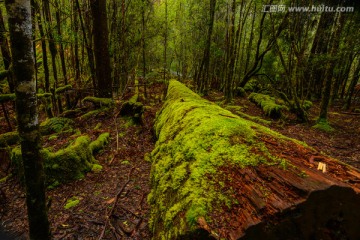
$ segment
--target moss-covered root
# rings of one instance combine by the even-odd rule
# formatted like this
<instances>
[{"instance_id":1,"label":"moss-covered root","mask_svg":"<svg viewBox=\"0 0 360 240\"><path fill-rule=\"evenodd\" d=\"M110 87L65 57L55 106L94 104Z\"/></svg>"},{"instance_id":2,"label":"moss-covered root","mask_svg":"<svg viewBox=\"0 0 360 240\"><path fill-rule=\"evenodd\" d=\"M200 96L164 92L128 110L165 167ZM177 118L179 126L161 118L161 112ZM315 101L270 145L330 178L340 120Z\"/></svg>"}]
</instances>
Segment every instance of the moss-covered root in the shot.
<instances>
[{"instance_id":1,"label":"moss-covered root","mask_svg":"<svg viewBox=\"0 0 360 240\"><path fill-rule=\"evenodd\" d=\"M249 100L250 100L260 107L261 107L265 114L270 117L274 118L278 118L282 116L282 110L287 108L284 106L280 105L275 102L275 98L271 97L268 95L257 93L253 93L249 95Z\"/></svg>"},{"instance_id":2,"label":"moss-covered root","mask_svg":"<svg viewBox=\"0 0 360 240\"><path fill-rule=\"evenodd\" d=\"M17 131L13 131L15 132L8 132L0 135L0 147L4 147L18 143L20 139Z\"/></svg>"},{"instance_id":3,"label":"moss-covered root","mask_svg":"<svg viewBox=\"0 0 360 240\"><path fill-rule=\"evenodd\" d=\"M44 149L41 151L44 161L44 166L47 186L54 187L62 183L65 183L74 180L83 178L85 173L91 171L97 162L94 157L93 154L103 148L108 141L109 135L108 133L104 133L96 140L92 142L88 136L80 136L71 144L67 147L56 152L52 152L48 149ZM19 147L13 149L11 156L12 160L18 168L18 172L22 177L21 164L21 151Z\"/></svg>"},{"instance_id":4,"label":"moss-covered root","mask_svg":"<svg viewBox=\"0 0 360 240\"><path fill-rule=\"evenodd\" d=\"M4 103L6 102L15 100L16 98L15 94L14 93L12 94L0 94L0 103Z\"/></svg>"},{"instance_id":5,"label":"moss-covered root","mask_svg":"<svg viewBox=\"0 0 360 240\"><path fill-rule=\"evenodd\" d=\"M91 103L97 108L108 107L112 107L114 105L114 101L110 98L105 98L89 97L85 97L82 101L83 103L87 102Z\"/></svg>"},{"instance_id":6,"label":"moss-covered root","mask_svg":"<svg viewBox=\"0 0 360 240\"><path fill-rule=\"evenodd\" d=\"M110 138L110 134L107 132L102 134L96 139L96 140L90 143L89 148L90 148L92 153L95 154L100 151L100 150L104 148L104 146L108 144Z\"/></svg>"}]
</instances>

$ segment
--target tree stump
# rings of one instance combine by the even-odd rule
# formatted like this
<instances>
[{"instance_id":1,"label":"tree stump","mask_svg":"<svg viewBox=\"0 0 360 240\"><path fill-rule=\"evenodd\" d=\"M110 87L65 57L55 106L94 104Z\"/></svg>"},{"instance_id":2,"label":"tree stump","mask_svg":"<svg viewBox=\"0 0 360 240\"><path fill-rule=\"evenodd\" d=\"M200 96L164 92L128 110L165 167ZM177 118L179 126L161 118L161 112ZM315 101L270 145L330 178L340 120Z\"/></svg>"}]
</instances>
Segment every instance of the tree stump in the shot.
<instances>
[{"instance_id":1,"label":"tree stump","mask_svg":"<svg viewBox=\"0 0 360 240\"><path fill-rule=\"evenodd\" d=\"M284 136L265 127L237 116L213 103L203 99L179 82L170 80L166 102L158 114L155 123L155 131L158 139L155 148L148 158L152 163L151 176L152 190L148 197L151 208L150 226L155 239L299 239L360 239L359 221L360 217L360 174L358 170L317 152L302 142Z\"/></svg>"}]
</instances>

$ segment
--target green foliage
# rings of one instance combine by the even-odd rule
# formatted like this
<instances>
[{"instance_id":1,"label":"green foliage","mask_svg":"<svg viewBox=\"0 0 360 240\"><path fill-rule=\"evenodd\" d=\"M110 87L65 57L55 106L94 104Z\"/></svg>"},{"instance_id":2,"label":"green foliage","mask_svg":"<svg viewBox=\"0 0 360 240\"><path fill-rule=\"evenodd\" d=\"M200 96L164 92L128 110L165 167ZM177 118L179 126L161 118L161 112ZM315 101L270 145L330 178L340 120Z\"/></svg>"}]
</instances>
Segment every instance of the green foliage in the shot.
<instances>
[{"instance_id":1,"label":"green foliage","mask_svg":"<svg viewBox=\"0 0 360 240\"><path fill-rule=\"evenodd\" d=\"M58 133L62 131L71 130L73 125L74 125L74 121L70 119L61 117L56 117L48 119L40 124L40 131L42 135L48 135L54 133Z\"/></svg>"},{"instance_id":2,"label":"green foliage","mask_svg":"<svg viewBox=\"0 0 360 240\"><path fill-rule=\"evenodd\" d=\"M19 136L17 131L12 131L14 132L8 132L0 135L0 147L4 147L18 143L20 140Z\"/></svg>"},{"instance_id":3,"label":"green foliage","mask_svg":"<svg viewBox=\"0 0 360 240\"><path fill-rule=\"evenodd\" d=\"M88 136L80 136L75 141L65 148L53 153L51 150L46 148L41 150L41 154L44 160L44 167L46 178L46 184L53 187L70 181L83 178L85 173L92 170L99 170L101 165L93 166L97 163L93 156L93 152L99 151L106 143L106 132L105 134L100 135L98 139L92 142ZM11 160L17 167L18 175L23 177L21 151L20 147L15 147L11 153Z\"/></svg>"},{"instance_id":4,"label":"green foliage","mask_svg":"<svg viewBox=\"0 0 360 240\"><path fill-rule=\"evenodd\" d=\"M326 119L324 119L320 118L319 120L318 118L316 125L315 125L312 127L321 131L328 132L329 132L329 133L334 131L334 128L332 128Z\"/></svg>"},{"instance_id":5,"label":"green foliage","mask_svg":"<svg viewBox=\"0 0 360 240\"><path fill-rule=\"evenodd\" d=\"M13 101L17 98L16 97L14 93L12 94L0 94L0 103L4 103L9 101Z\"/></svg>"},{"instance_id":6,"label":"green foliage","mask_svg":"<svg viewBox=\"0 0 360 240\"><path fill-rule=\"evenodd\" d=\"M225 165L234 165L240 168L262 164L284 164L284 160L271 155L263 142L257 140L257 136L266 134L281 140L286 138L262 126L239 117L213 103L203 99L179 82L171 80L169 85L167 99L163 107L158 113L155 124L155 131L158 138L155 148L148 158L152 163L151 175L152 189L148 197L149 202L152 208L150 223L156 237L168 234L175 237L183 234L187 230L196 228L196 223L199 217L206 217L213 208L228 205L231 201L230 196L226 196L214 187L214 182L206 176L220 174L219 167ZM181 224L183 215L187 220ZM164 226L159 225L162 221Z\"/></svg>"},{"instance_id":7,"label":"green foliage","mask_svg":"<svg viewBox=\"0 0 360 240\"><path fill-rule=\"evenodd\" d=\"M263 94L259 93L252 93L249 95L249 99L253 102L260 106L266 115L271 117L274 118L278 118L282 116L282 112L281 111L286 108L282 105L277 104L275 98L271 97L268 95Z\"/></svg>"}]
</instances>

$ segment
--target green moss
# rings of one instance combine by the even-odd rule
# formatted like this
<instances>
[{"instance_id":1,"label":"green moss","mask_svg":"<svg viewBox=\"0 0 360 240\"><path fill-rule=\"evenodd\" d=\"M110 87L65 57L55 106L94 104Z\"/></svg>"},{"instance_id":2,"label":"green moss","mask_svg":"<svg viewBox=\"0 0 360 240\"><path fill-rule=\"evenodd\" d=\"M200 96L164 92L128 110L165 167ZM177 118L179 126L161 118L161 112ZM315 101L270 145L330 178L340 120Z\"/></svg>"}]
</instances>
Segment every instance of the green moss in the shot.
<instances>
[{"instance_id":1,"label":"green moss","mask_svg":"<svg viewBox=\"0 0 360 240\"><path fill-rule=\"evenodd\" d=\"M326 119L318 119L316 125L315 125L312 127L321 131L328 132L333 132L334 130L334 128L332 128Z\"/></svg>"},{"instance_id":2,"label":"green moss","mask_svg":"<svg viewBox=\"0 0 360 240\"><path fill-rule=\"evenodd\" d=\"M58 136L55 134L51 135L48 139L50 141L56 139Z\"/></svg>"},{"instance_id":3,"label":"green moss","mask_svg":"<svg viewBox=\"0 0 360 240\"><path fill-rule=\"evenodd\" d=\"M101 113L104 113L110 110L110 108L102 107L103 108L92 110L94 111L90 111L84 114L80 117L82 120L86 120L92 117L94 117Z\"/></svg>"},{"instance_id":4,"label":"green moss","mask_svg":"<svg viewBox=\"0 0 360 240\"><path fill-rule=\"evenodd\" d=\"M52 93L40 93L36 95L38 96L37 97L40 99L47 98L52 96Z\"/></svg>"},{"instance_id":5,"label":"green moss","mask_svg":"<svg viewBox=\"0 0 360 240\"><path fill-rule=\"evenodd\" d=\"M102 123L98 123L95 127L94 130L98 130L102 127Z\"/></svg>"},{"instance_id":6,"label":"green moss","mask_svg":"<svg viewBox=\"0 0 360 240\"><path fill-rule=\"evenodd\" d=\"M115 104L114 103L113 99L109 98L104 98L90 97L86 97L81 101L85 103L86 102L92 103L95 107L101 107L99 108L106 107L111 107Z\"/></svg>"},{"instance_id":7,"label":"green moss","mask_svg":"<svg viewBox=\"0 0 360 240\"><path fill-rule=\"evenodd\" d=\"M60 94L72 89L72 85L66 85L58 88L56 88L55 92L56 94Z\"/></svg>"},{"instance_id":8,"label":"green moss","mask_svg":"<svg viewBox=\"0 0 360 240\"><path fill-rule=\"evenodd\" d=\"M16 95L14 93L12 94L0 94L0 103L4 103L10 101L14 101L16 99Z\"/></svg>"},{"instance_id":9,"label":"green moss","mask_svg":"<svg viewBox=\"0 0 360 240\"><path fill-rule=\"evenodd\" d=\"M235 96L242 97L246 96L246 90L245 92L244 88L240 87L237 87L235 91Z\"/></svg>"},{"instance_id":10,"label":"green moss","mask_svg":"<svg viewBox=\"0 0 360 240\"><path fill-rule=\"evenodd\" d=\"M0 135L0 147L4 147L18 143L20 140L19 136L17 131L12 131L14 132L8 132Z\"/></svg>"},{"instance_id":11,"label":"green moss","mask_svg":"<svg viewBox=\"0 0 360 240\"><path fill-rule=\"evenodd\" d=\"M266 115L273 118L278 118L282 116L282 112L281 111L286 108L282 105L277 104L275 98L271 97L268 95L257 93L253 93L249 95L249 99L253 102L260 106Z\"/></svg>"},{"instance_id":12,"label":"green moss","mask_svg":"<svg viewBox=\"0 0 360 240\"><path fill-rule=\"evenodd\" d=\"M280 165L283 160L270 154L264 143L258 140L258 135L269 135L283 141L289 139L260 125L237 116L215 104L201 98L182 84L172 79L169 85L167 99L162 109L158 112L155 123L155 133L158 138L155 148L148 157L152 163L151 175L152 189L148 197L149 204L152 206L150 224L154 232L154 238L169 234L174 237L183 234L187 230L195 229L197 220L201 217L206 217L208 213L215 206L231 205L232 200L218 191L211 180L207 176L219 174L219 168L225 164L234 165L240 168L262 164ZM185 223L180 224L183 215L186 219ZM164 223L163 227L159 227L158 223Z\"/></svg>"},{"instance_id":13,"label":"green moss","mask_svg":"<svg viewBox=\"0 0 360 240\"><path fill-rule=\"evenodd\" d=\"M64 207L64 209L66 209L67 210L76 206L80 203L80 199L77 197L73 197L69 199L68 199Z\"/></svg>"},{"instance_id":14,"label":"green moss","mask_svg":"<svg viewBox=\"0 0 360 240\"><path fill-rule=\"evenodd\" d=\"M95 173L102 171L103 167L101 165L97 164L93 164L91 171L93 172L97 172Z\"/></svg>"},{"instance_id":15,"label":"green moss","mask_svg":"<svg viewBox=\"0 0 360 240\"><path fill-rule=\"evenodd\" d=\"M94 154L101 150L104 146L108 144L110 138L110 134L107 132L102 134L94 141L90 143L89 147L91 150L93 154Z\"/></svg>"},{"instance_id":16,"label":"green moss","mask_svg":"<svg viewBox=\"0 0 360 240\"><path fill-rule=\"evenodd\" d=\"M66 118L59 117L56 117L48 119L40 124L40 130L41 134L46 135L48 135L54 133L58 133L62 131L71 130L73 125L74 125L74 121L70 119Z\"/></svg>"},{"instance_id":17,"label":"green moss","mask_svg":"<svg viewBox=\"0 0 360 240\"><path fill-rule=\"evenodd\" d=\"M251 116L242 112L242 107L240 106L227 106L224 108L239 116L246 119L259 123L265 125L270 125L271 123L271 121L268 121L263 119L259 117L257 117Z\"/></svg>"}]
</instances>

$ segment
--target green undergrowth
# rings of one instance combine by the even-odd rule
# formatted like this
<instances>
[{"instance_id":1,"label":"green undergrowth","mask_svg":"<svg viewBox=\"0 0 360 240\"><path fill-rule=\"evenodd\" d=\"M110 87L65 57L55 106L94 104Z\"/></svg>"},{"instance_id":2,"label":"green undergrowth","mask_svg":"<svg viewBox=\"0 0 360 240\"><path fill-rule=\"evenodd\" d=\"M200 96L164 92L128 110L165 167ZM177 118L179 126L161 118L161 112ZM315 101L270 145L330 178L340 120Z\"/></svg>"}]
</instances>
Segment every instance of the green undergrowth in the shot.
<instances>
[{"instance_id":1,"label":"green undergrowth","mask_svg":"<svg viewBox=\"0 0 360 240\"><path fill-rule=\"evenodd\" d=\"M104 147L108 143L109 137L109 133L104 133L98 137L95 141L91 141L90 137L85 135L77 138L70 145L63 149L61 149L56 152L52 152L48 147L41 150L41 154L43 158L46 178L46 185L50 188L56 187L57 185L74 180L83 178L85 173L92 170L96 171L100 171L101 169L93 155ZM18 175L23 177L22 166L22 161L20 145L12 150L11 155L11 159L17 168Z\"/></svg>"},{"instance_id":2,"label":"green undergrowth","mask_svg":"<svg viewBox=\"0 0 360 240\"><path fill-rule=\"evenodd\" d=\"M249 96L249 100L253 102L260 107L261 107L265 114L270 117L275 118L280 118L282 115L282 110L284 110L287 108L284 106L276 103L276 102L275 98L268 95L263 94L259 93L251 93Z\"/></svg>"},{"instance_id":3,"label":"green undergrowth","mask_svg":"<svg viewBox=\"0 0 360 240\"><path fill-rule=\"evenodd\" d=\"M335 129L331 127L329 123L326 119L318 119L316 124L312 127L314 128L321 131L326 132L333 132L334 130Z\"/></svg>"},{"instance_id":4,"label":"green undergrowth","mask_svg":"<svg viewBox=\"0 0 360 240\"><path fill-rule=\"evenodd\" d=\"M42 135L48 135L54 133L58 133L64 131L71 131L74 124L74 121L68 118L58 117L53 117L55 118L50 118L46 120L40 124L40 131Z\"/></svg>"},{"instance_id":5,"label":"green undergrowth","mask_svg":"<svg viewBox=\"0 0 360 240\"><path fill-rule=\"evenodd\" d=\"M158 139L155 148L147 159L152 162L151 177L152 189L148 197L151 208L150 224L154 234L154 239L175 239L189 230L196 230L198 218L203 217L209 221L208 214L216 207L220 207L224 205L230 206L234 200L224 195L215 187L215 183L206 176L219 174L219 167L230 164L241 168L263 164L284 166L284 160L270 154L264 143L258 137L265 135L273 137L279 141L289 141L289 139L265 127L237 116L213 103L203 99L179 82L171 80L168 89L167 99L162 109L158 112L154 127Z\"/></svg>"}]
</instances>

